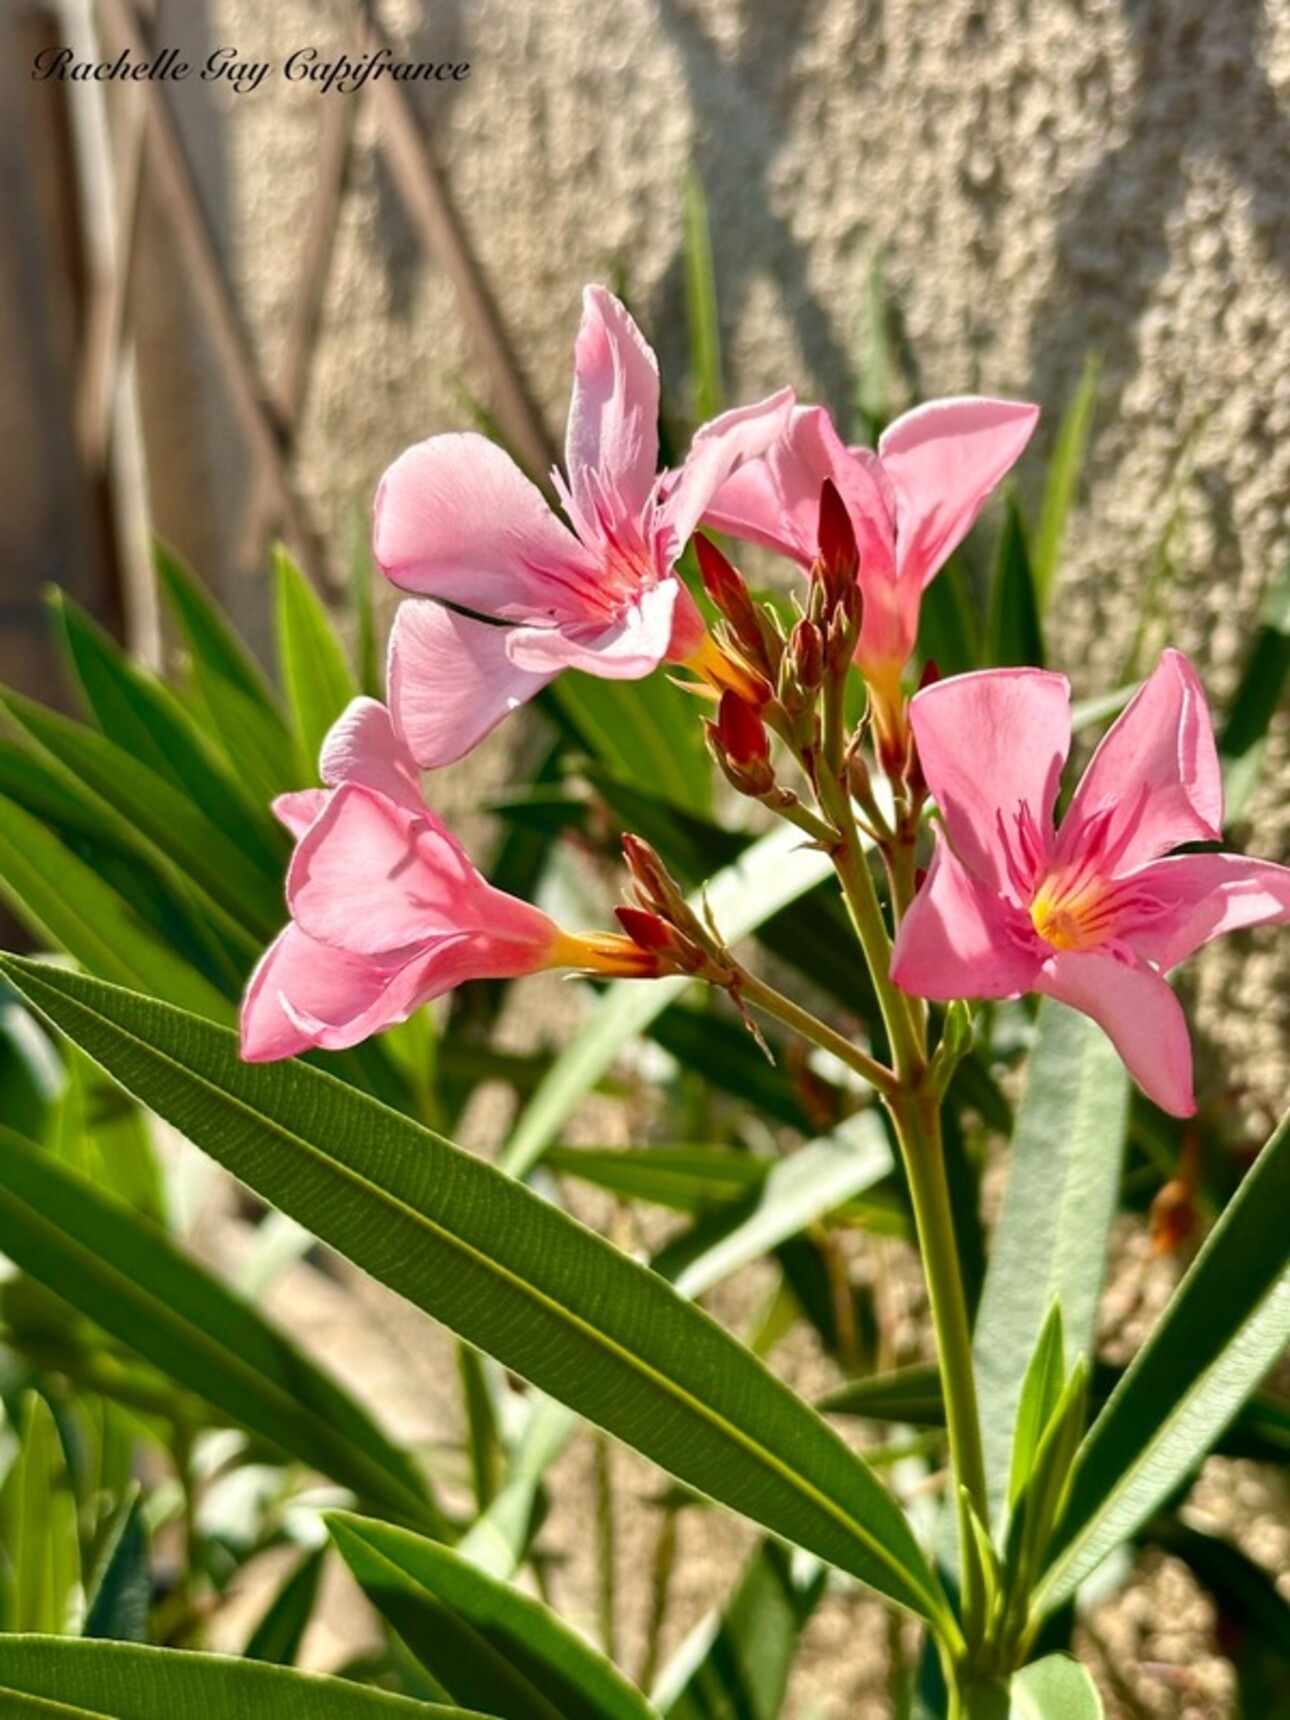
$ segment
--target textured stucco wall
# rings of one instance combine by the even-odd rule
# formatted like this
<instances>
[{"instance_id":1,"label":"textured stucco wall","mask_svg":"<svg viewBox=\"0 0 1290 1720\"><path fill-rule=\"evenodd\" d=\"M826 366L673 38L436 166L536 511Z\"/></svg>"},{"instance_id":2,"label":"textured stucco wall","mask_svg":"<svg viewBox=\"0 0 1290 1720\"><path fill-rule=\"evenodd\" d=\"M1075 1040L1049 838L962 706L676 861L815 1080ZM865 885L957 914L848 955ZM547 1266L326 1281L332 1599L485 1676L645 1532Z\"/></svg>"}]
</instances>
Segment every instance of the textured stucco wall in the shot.
<instances>
[{"instance_id":1,"label":"textured stucco wall","mask_svg":"<svg viewBox=\"0 0 1290 1720\"><path fill-rule=\"evenodd\" d=\"M1267 582L1290 547L1290 11L1288 0L943 0L788 0L779 6L738 0L597 0L549 5L396 0L382 17L412 58L469 58L469 82L417 90L419 106L550 425L561 430L580 284L621 270L672 374L685 363L679 187L693 161L709 189L734 398L749 398L791 379L801 393L840 403L851 397L874 259L902 316L924 394L984 389L1034 397L1047 409L1042 448L1090 350L1102 355L1103 385L1088 486L1069 544L1052 626L1056 653L1086 693L1116 684L1148 597L1149 570L1172 518L1167 573L1150 601L1147 662L1166 636L1196 654L1216 691L1227 691ZM482 388L449 281L422 253L374 146L373 113L364 104L303 435L303 486L329 541L337 544L389 458L411 439L464 423L459 387ZM286 327L310 199L320 102L348 99L270 77L254 96L202 92L223 148L218 193L228 258L270 370ZM1241 978L1223 962L1201 966L1202 1018L1265 1068L1269 1085L1285 1072L1290 1025L1266 935ZM164 13L163 40L201 21L210 39L276 61L303 44L341 45L324 9L290 0L268 10L248 0L208 0ZM1263 852L1290 857L1283 724L1266 787L1248 812Z\"/></svg>"}]
</instances>

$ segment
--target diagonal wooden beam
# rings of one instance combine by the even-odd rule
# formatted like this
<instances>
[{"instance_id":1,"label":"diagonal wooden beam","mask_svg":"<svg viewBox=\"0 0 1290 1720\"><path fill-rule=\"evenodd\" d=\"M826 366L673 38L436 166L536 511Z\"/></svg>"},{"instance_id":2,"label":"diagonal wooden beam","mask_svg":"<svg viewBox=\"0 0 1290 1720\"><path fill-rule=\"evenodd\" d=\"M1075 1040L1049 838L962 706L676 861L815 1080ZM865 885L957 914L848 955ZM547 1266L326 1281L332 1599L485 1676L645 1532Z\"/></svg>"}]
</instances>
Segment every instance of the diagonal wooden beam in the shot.
<instances>
[{"instance_id":1,"label":"diagonal wooden beam","mask_svg":"<svg viewBox=\"0 0 1290 1720\"><path fill-rule=\"evenodd\" d=\"M438 161L403 84L383 76L368 86L378 118L386 160L406 209L422 241L450 277L471 340L489 376L495 420L520 461L540 483L557 461L557 450L533 398L484 271L474 253ZM392 44L369 6L360 6L356 33L359 54L371 53Z\"/></svg>"}]
</instances>

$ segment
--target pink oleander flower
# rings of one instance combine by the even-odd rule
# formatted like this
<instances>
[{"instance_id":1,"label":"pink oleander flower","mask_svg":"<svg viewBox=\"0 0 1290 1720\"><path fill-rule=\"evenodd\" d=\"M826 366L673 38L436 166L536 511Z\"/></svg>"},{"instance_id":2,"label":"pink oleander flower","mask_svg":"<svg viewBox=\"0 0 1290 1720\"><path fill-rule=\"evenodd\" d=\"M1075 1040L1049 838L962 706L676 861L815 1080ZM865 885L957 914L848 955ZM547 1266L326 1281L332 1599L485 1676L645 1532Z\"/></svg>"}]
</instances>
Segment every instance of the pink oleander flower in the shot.
<instances>
[{"instance_id":1,"label":"pink oleander flower","mask_svg":"<svg viewBox=\"0 0 1290 1720\"><path fill-rule=\"evenodd\" d=\"M708 636L698 609L673 569L712 496L740 463L763 452L786 427L792 391L725 414L697 432L684 463L674 474L657 472L659 381L655 356L624 307L606 289L585 288L566 445L567 480L552 474L572 531L563 524L506 453L479 434L438 435L406 451L385 473L376 500L374 554L383 571L397 586L503 622L500 627L431 602L401 605L390 644L389 695L397 727L420 765L433 768L463 756L505 716L570 666L612 680L642 678L664 661L685 663L712 680L733 674Z\"/></svg>"},{"instance_id":2,"label":"pink oleander flower","mask_svg":"<svg viewBox=\"0 0 1290 1720\"><path fill-rule=\"evenodd\" d=\"M916 995L937 1000L1010 997L1034 990L1057 998L1098 1021L1146 1095L1175 1116L1194 1114L1191 1046L1181 1006L1163 976L1215 935L1241 927L1290 919L1290 868L1225 852L1169 853L1181 845L1219 840L1223 813L1219 762L1204 692L1187 657L1171 649L1101 741L1058 829L1053 822L1060 775L1071 744L1070 688L1063 675L1025 668L990 670L944 680L915 695L909 711L921 766L942 819L929 872L897 934L891 971L895 984Z\"/></svg>"},{"instance_id":3,"label":"pink oleander flower","mask_svg":"<svg viewBox=\"0 0 1290 1720\"><path fill-rule=\"evenodd\" d=\"M420 1006L469 979L512 977L559 965L638 978L658 972L655 960L618 934L569 935L542 911L488 884L422 796L413 759L395 733L387 709L374 699L356 699L332 729L324 747L320 769L328 788L282 795L274 812L298 840L286 883L291 922L261 959L247 987L241 1018L242 1056L250 1062L285 1058L311 1048L343 1049L407 1018Z\"/></svg>"},{"instance_id":4,"label":"pink oleander flower","mask_svg":"<svg viewBox=\"0 0 1290 1720\"><path fill-rule=\"evenodd\" d=\"M761 458L746 463L727 479L704 514L704 523L721 532L775 549L808 568L817 560L821 487L830 478L846 504L858 543L864 616L855 658L872 691L880 730L891 731L899 723L901 672L915 646L922 592L966 535L988 497L1025 448L1039 415L1036 405L965 396L927 403L896 420L880 438L877 451L844 446L824 407L796 407L783 437Z\"/></svg>"}]
</instances>

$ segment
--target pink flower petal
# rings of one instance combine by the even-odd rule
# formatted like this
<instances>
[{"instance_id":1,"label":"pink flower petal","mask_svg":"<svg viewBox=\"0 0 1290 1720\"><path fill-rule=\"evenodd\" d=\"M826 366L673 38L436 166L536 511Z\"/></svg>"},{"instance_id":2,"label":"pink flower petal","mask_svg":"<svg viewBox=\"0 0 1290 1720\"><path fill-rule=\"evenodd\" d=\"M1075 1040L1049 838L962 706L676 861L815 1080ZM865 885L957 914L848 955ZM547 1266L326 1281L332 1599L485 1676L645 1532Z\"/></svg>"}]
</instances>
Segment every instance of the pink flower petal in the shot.
<instances>
[{"instance_id":1,"label":"pink flower petal","mask_svg":"<svg viewBox=\"0 0 1290 1720\"><path fill-rule=\"evenodd\" d=\"M758 403L728 411L696 431L684 463L669 485L661 512L673 536L672 559L678 557L723 484L745 463L765 453L787 429L794 397L791 389L786 388Z\"/></svg>"},{"instance_id":2,"label":"pink flower petal","mask_svg":"<svg viewBox=\"0 0 1290 1720\"><path fill-rule=\"evenodd\" d=\"M1021 877L1032 881L1036 866L1029 863L1018 819L1022 817L1040 850L1035 862L1045 860L1052 843L1052 817L1061 770L1070 744L1069 684L1064 676L1032 668L988 670L954 677L925 688L910 703L911 719L921 766L957 854L982 883L1017 900L1027 899Z\"/></svg>"},{"instance_id":3,"label":"pink flower petal","mask_svg":"<svg viewBox=\"0 0 1290 1720\"><path fill-rule=\"evenodd\" d=\"M640 679L652 672L668 654L673 632L673 621L681 588L675 578L668 578L646 591L612 624L569 626L553 629L515 629L510 632L506 651L516 670L548 679L563 668L574 668L607 679Z\"/></svg>"},{"instance_id":4,"label":"pink flower petal","mask_svg":"<svg viewBox=\"0 0 1290 1720\"><path fill-rule=\"evenodd\" d=\"M1245 927L1290 921L1290 867L1229 853L1200 853L1163 859L1145 866L1127 880L1143 898L1160 906L1142 916L1136 925L1130 917L1117 924L1116 935L1131 945L1135 952L1167 972L1217 935Z\"/></svg>"},{"instance_id":5,"label":"pink flower petal","mask_svg":"<svg viewBox=\"0 0 1290 1720\"><path fill-rule=\"evenodd\" d=\"M880 438L878 455L897 496L898 571L924 587L966 535L992 490L1020 456L1032 433L1039 414L1037 406L996 399L965 397L933 401L898 418Z\"/></svg>"},{"instance_id":6,"label":"pink flower petal","mask_svg":"<svg viewBox=\"0 0 1290 1720\"><path fill-rule=\"evenodd\" d=\"M272 809L275 815L292 836L300 838L327 804L328 796L324 789L310 789L280 795L272 803Z\"/></svg>"},{"instance_id":7,"label":"pink flower petal","mask_svg":"<svg viewBox=\"0 0 1290 1720\"><path fill-rule=\"evenodd\" d=\"M493 626L455 613L434 602L404 602L397 612L389 649L388 693L397 731L417 763L428 770L462 758L512 711L536 695L558 671L555 666L528 668L515 664L509 650L517 629Z\"/></svg>"},{"instance_id":8,"label":"pink flower petal","mask_svg":"<svg viewBox=\"0 0 1290 1720\"><path fill-rule=\"evenodd\" d=\"M1132 1077L1152 1101L1169 1113L1183 1118L1195 1114L1191 1047L1182 1006L1165 980L1146 964L1127 962L1101 951L1057 952L1045 965L1035 989L1090 1015L1110 1038Z\"/></svg>"},{"instance_id":9,"label":"pink flower petal","mask_svg":"<svg viewBox=\"0 0 1290 1720\"><path fill-rule=\"evenodd\" d=\"M365 1019L387 991L392 971L361 957L316 943L293 925L288 925L262 957L249 982L241 1014L241 1055L246 1061L259 1062L289 1057L324 1043L319 1033L301 1026L299 1011L334 1028ZM370 1031L366 1029L344 1043L355 1043ZM285 1005L284 999L294 999L294 1012Z\"/></svg>"},{"instance_id":10,"label":"pink flower petal","mask_svg":"<svg viewBox=\"0 0 1290 1720\"><path fill-rule=\"evenodd\" d=\"M548 507L546 501L505 452L477 433L438 435L409 449L385 472L375 504L374 555L385 574L400 587L502 618L532 621L582 618L577 585L595 571L587 553Z\"/></svg>"},{"instance_id":11,"label":"pink flower petal","mask_svg":"<svg viewBox=\"0 0 1290 1720\"><path fill-rule=\"evenodd\" d=\"M816 557L820 491L825 478L831 478L846 504L856 533L865 580L889 577L894 571L894 496L875 457L868 450L848 450L840 440L825 408L796 407L783 434L762 457L745 463L725 481L704 513L704 521L715 530L774 549L809 567Z\"/></svg>"},{"instance_id":12,"label":"pink flower petal","mask_svg":"<svg viewBox=\"0 0 1290 1720\"><path fill-rule=\"evenodd\" d=\"M1103 738L1073 798L1062 827L1061 853L1075 852L1087 839L1087 828L1094 818L1105 820L1098 838L1109 869L1118 874L1129 872L1183 843L1219 839L1223 814L1222 787L1216 747L1204 693L1192 665L1181 652L1166 649L1157 668Z\"/></svg>"},{"instance_id":13,"label":"pink flower petal","mask_svg":"<svg viewBox=\"0 0 1290 1720\"><path fill-rule=\"evenodd\" d=\"M416 763L396 732L389 709L370 696L353 699L324 739L320 761L320 775L331 788L349 782L368 787L416 810L423 805Z\"/></svg>"},{"instance_id":14,"label":"pink flower petal","mask_svg":"<svg viewBox=\"0 0 1290 1720\"><path fill-rule=\"evenodd\" d=\"M587 470L595 471L626 514L641 515L655 485L658 461L659 376L656 358L624 306L601 286L584 288L582 320L575 345L575 375L566 436L566 471L575 505L582 514L594 519L596 499L583 479Z\"/></svg>"},{"instance_id":15,"label":"pink flower petal","mask_svg":"<svg viewBox=\"0 0 1290 1720\"><path fill-rule=\"evenodd\" d=\"M928 875L902 922L895 942L891 970L893 982L913 995L940 1000L1016 996L1033 988L1044 956L1026 915L974 878L956 858L943 837L937 842Z\"/></svg>"},{"instance_id":16,"label":"pink flower petal","mask_svg":"<svg viewBox=\"0 0 1290 1720\"><path fill-rule=\"evenodd\" d=\"M425 939L476 927L482 882L458 843L426 807L419 815L382 795L350 783L334 791L329 806L300 841L288 872L287 896L292 918L309 937L327 945L391 963L412 953Z\"/></svg>"}]
</instances>

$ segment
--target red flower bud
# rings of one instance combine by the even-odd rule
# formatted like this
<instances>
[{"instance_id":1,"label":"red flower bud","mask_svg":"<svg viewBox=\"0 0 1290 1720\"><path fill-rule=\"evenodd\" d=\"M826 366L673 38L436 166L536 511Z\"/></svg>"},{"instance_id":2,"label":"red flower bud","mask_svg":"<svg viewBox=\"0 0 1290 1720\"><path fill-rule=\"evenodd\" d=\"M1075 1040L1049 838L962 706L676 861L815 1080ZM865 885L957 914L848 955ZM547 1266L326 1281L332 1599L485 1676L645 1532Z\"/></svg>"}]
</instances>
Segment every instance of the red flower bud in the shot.
<instances>
[{"instance_id":1,"label":"red flower bud","mask_svg":"<svg viewBox=\"0 0 1290 1720\"><path fill-rule=\"evenodd\" d=\"M858 574L859 554L854 528L847 508L831 479L826 478L822 483L818 518L819 576L828 596L830 609L847 587L853 585Z\"/></svg>"},{"instance_id":2,"label":"red flower bud","mask_svg":"<svg viewBox=\"0 0 1290 1720\"><path fill-rule=\"evenodd\" d=\"M731 691L721 696L716 727L718 740L728 759L737 765L744 766L769 762L770 742L766 728L756 710Z\"/></svg>"}]
</instances>

